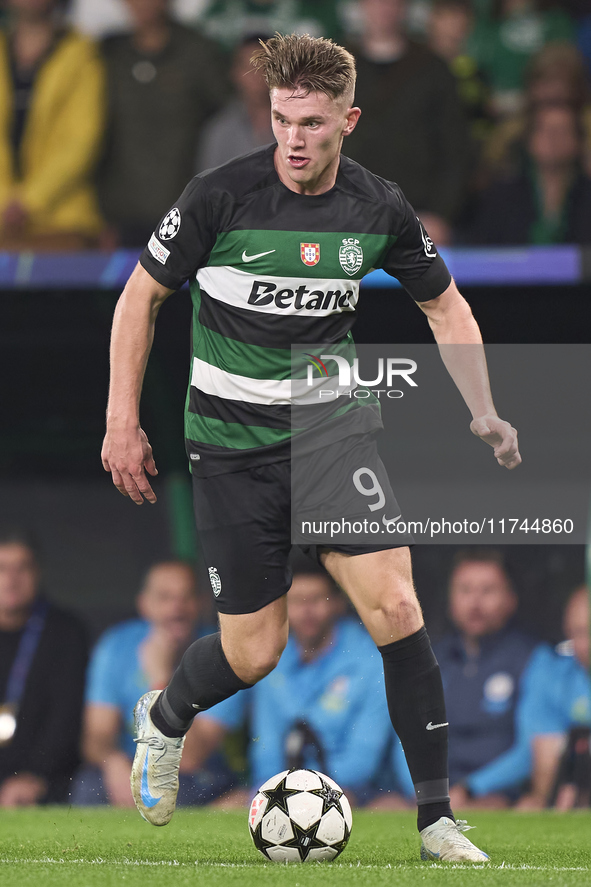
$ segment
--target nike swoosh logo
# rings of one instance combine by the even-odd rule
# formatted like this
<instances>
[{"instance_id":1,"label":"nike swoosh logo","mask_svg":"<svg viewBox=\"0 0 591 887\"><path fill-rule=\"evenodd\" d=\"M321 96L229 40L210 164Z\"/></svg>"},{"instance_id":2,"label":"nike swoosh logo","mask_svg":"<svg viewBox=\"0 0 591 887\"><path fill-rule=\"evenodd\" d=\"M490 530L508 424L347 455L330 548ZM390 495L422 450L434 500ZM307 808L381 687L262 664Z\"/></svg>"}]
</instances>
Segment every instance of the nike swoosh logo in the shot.
<instances>
[{"instance_id":1,"label":"nike swoosh logo","mask_svg":"<svg viewBox=\"0 0 591 887\"><path fill-rule=\"evenodd\" d=\"M393 518L388 518L384 515L382 518L382 522L387 526L387 525L396 521L401 517L401 513L399 515Z\"/></svg>"},{"instance_id":2,"label":"nike swoosh logo","mask_svg":"<svg viewBox=\"0 0 591 887\"><path fill-rule=\"evenodd\" d=\"M430 730L434 730L442 727L449 726L448 722L437 724L434 725L431 721L426 725L426 729L430 731Z\"/></svg>"},{"instance_id":3,"label":"nike swoosh logo","mask_svg":"<svg viewBox=\"0 0 591 887\"><path fill-rule=\"evenodd\" d=\"M242 261L246 263L251 262L267 255L275 252L277 250L273 249L268 251L257 254L251 256L247 256L246 251L243 251L242 257Z\"/></svg>"},{"instance_id":4,"label":"nike swoosh logo","mask_svg":"<svg viewBox=\"0 0 591 887\"><path fill-rule=\"evenodd\" d=\"M148 786L148 765L149 751L147 750L142 772L141 787L141 799L144 805L148 808L154 807L162 798L154 798L151 793Z\"/></svg>"}]
</instances>

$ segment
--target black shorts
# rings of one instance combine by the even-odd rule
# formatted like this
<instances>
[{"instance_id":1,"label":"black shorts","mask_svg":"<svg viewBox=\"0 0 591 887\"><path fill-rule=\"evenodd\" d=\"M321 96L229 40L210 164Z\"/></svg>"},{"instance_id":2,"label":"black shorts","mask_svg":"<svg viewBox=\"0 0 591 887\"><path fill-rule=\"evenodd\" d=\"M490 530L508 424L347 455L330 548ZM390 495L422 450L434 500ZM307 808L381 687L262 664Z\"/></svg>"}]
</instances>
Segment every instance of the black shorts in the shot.
<instances>
[{"instance_id":1,"label":"black shorts","mask_svg":"<svg viewBox=\"0 0 591 887\"><path fill-rule=\"evenodd\" d=\"M296 466L295 485L291 460L284 460L239 471L206 477L193 476L193 493L196 523L202 555L208 571L217 609L222 613L241 614L257 611L287 592L293 579L288 557L303 522L313 530L309 538L300 535L296 546L312 558L318 559L320 552L327 550L356 555L410 545L414 541L410 535L392 535L383 530L363 543L340 539L331 531L324 533L326 522L313 524L313 518L322 518L323 491L330 489L335 492L340 518L354 526L370 516L381 529L387 519L399 517L400 511L372 436L359 436L331 445L329 458L308 457L306 472ZM367 494L377 483L382 492L374 495Z\"/></svg>"}]
</instances>

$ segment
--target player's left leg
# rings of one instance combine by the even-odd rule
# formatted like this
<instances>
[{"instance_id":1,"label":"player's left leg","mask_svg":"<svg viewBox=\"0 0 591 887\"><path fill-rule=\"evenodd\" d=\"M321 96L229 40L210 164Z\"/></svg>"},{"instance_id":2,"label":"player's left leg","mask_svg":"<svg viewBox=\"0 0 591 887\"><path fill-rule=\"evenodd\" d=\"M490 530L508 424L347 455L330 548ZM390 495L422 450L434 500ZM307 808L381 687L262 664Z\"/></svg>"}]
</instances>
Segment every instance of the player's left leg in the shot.
<instances>
[{"instance_id":1,"label":"player's left leg","mask_svg":"<svg viewBox=\"0 0 591 887\"><path fill-rule=\"evenodd\" d=\"M455 821L450 807L448 769L448 728L440 670L424 625L421 609L413 586L410 553L407 546L353 555L328 550L321 557L327 570L348 595L383 657L387 702L393 726L403 746L415 789L418 807L418 826L423 842L422 853L427 857L454 860L484 861L489 858L468 841Z\"/></svg>"}]
</instances>

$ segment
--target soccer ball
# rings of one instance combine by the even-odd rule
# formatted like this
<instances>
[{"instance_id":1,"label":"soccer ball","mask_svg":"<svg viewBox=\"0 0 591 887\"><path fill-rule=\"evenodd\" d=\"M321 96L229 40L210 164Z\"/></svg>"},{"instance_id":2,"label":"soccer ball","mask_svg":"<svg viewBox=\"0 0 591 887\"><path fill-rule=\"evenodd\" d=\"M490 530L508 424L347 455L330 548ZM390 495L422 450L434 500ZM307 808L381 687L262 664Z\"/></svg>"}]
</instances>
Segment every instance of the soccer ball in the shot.
<instances>
[{"instance_id":1,"label":"soccer ball","mask_svg":"<svg viewBox=\"0 0 591 887\"><path fill-rule=\"evenodd\" d=\"M168 240L174 238L180 229L181 221L181 215L179 209L175 207L168 212L161 224L158 237L162 240Z\"/></svg>"},{"instance_id":2,"label":"soccer ball","mask_svg":"<svg viewBox=\"0 0 591 887\"><path fill-rule=\"evenodd\" d=\"M269 860L281 863L332 860L341 853L349 840L352 824L351 807L341 788L330 778L316 771L307 769L294 769L279 773L263 784L252 801L249 814L249 828L256 848Z\"/></svg>"}]
</instances>

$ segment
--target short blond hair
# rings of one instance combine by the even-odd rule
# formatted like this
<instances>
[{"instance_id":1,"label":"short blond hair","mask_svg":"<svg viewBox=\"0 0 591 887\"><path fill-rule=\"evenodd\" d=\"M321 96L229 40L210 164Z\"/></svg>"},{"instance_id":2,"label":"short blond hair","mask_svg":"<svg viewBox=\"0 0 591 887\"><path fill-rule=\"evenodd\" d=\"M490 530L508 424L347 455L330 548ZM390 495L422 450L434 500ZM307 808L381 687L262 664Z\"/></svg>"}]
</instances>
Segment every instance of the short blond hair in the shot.
<instances>
[{"instance_id":1,"label":"short blond hair","mask_svg":"<svg viewBox=\"0 0 591 887\"><path fill-rule=\"evenodd\" d=\"M252 55L251 62L256 69L261 72L270 90L276 88L287 88L305 93L320 92L334 99L345 97L352 103L355 89L356 70L354 57L345 49L329 39L307 35L282 35L278 34L266 41L260 41L261 47Z\"/></svg>"}]
</instances>

